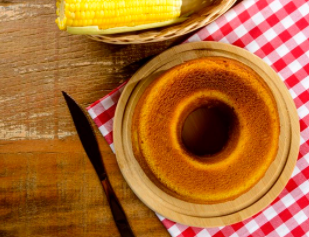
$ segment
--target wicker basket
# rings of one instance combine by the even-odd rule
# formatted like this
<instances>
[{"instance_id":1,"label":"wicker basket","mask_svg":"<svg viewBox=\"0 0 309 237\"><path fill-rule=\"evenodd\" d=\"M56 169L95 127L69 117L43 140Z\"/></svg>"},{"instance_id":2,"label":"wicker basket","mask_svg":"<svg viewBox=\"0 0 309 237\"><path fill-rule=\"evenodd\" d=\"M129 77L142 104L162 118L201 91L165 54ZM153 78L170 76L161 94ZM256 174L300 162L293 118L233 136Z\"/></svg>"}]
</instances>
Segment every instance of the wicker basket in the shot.
<instances>
[{"instance_id":1,"label":"wicker basket","mask_svg":"<svg viewBox=\"0 0 309 237\"><path fill-rule=\"evenodd\" d=\"M120 34L106 35L89 35L88 37L94 40L114 44L137 44L144 43L157 42L166 40L171 39L175 37L181 36L196 30L208 24L216 19L227 11L237 0L217 0L210 6L208 6L193 14L185 21L176 25L159 28L133 32Z\"/></svg>"}]
</instances>

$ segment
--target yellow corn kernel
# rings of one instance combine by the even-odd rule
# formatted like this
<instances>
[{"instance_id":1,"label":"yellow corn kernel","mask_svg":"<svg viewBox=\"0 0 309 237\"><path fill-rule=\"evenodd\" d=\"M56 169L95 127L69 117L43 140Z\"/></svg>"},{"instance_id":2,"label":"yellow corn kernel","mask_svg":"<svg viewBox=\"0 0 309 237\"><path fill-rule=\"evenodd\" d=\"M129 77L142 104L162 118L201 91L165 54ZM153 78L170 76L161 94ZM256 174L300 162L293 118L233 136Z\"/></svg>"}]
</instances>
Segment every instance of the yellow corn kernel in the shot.
<instances>
[{"instance_id":1,"label":"yellow corn kernel","mask_svg":"<svg viewBox=\"0 0 309 237\"><path fill-rule=\"evenodd\" d=\"M101 29L105 29L117 27L133 26L166 21L178 18L180 15L182 0L57 0L56 5L57 9L56 12L58 16L56 22L60 30L66 30L67 26L97 26Z\"/></svg>"},{"instance_id":2,"label":"yellow corn kernel","mask_svg":"<svg viewBox=\"0 0 309 237\"><path fill-rule=\"evenodd\" d=\"M75 9L76 11L80 11L81 9L81 4L79 2L75 4Z\"/></svg>"}]
</instances>

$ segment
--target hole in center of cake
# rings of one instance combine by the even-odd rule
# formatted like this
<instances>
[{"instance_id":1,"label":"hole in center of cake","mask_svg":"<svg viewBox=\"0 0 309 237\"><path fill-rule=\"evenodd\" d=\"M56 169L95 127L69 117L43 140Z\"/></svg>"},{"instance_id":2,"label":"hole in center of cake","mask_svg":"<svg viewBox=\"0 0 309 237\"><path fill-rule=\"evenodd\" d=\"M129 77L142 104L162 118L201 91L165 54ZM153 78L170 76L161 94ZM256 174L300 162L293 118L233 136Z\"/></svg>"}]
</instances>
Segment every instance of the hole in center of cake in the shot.
<instances>
[{"instance_id":1,"label":"hole in center of cake","mask_svg":"<svg viewBox=\"0 0 309 237\"><path fill-rule=\"evenodd\" d=\"M230 135L232 131L235 124L235 120L236 116L233 109L227 105L219 101L210 101L205 105L195 110L186 118L183 125L181 137L182 137L182 141L187 150L195 155L200 156L211 155L221 151L227 143Z\"/></svg>"}]
</instances>

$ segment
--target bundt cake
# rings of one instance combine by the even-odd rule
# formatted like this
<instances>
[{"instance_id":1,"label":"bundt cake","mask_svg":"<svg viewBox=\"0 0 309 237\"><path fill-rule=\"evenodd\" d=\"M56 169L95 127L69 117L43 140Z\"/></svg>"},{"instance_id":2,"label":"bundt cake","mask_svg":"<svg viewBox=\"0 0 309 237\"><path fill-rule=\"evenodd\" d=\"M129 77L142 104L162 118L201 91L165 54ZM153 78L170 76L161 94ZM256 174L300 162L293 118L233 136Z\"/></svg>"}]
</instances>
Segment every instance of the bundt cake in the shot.
<instances>
[{"instance_id":1,"label":"bundt cake","mask_svg":"<svg viewBox=\"0 0 309 237\"><path fill-rule=\"evenodd\" d=\"M233 200L249 190L261 179L276 156L278 148L280 125L276 102L271 91L261 77L249 67L237 61L223 57L204 57L181 64L167 71L152 82L146 89L140 98L135 108L132 119L132 149L135 157L146 174L156 185L169 194L186 201L197 203L218 203ZM184 124L191 113L201 108L215 112L223 122L222 124L228 128L227 138L222 148L206 151L196 151L188 149L189 145L184 141L183 134Z\"/></svg>"}]
</instances>

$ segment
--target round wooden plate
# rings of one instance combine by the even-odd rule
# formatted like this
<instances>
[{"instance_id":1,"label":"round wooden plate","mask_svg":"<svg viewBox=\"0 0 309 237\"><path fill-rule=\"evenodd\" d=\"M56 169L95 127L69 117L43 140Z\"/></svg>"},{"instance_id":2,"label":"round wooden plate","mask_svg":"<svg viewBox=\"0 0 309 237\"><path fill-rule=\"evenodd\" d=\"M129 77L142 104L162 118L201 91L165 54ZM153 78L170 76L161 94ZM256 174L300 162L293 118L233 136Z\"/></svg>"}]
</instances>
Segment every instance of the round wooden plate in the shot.
<instances>
[{"instance_id":1,"label":"round wooden plate","mask_svg":"<svg viewBox=\"0 0 309 237\"><path fill-rule=\"evenodd\" d=\"M180 223L192 226L205 227L213 227L232 224L243 220L255 214L263 209L273 201L283 189L288 181L296 164L299 148L299 141L300 137L298 116L294 103L290 95L285 86L279 77L263 60L243 49L223 43L211 42L198 42L179 45L164 52L152 60L140 69L131 79L122 93L116 110L114 122L114 142L118 164L123 175L127 182L134 192L149 208L167 218ZM234 200L218 204L199 204L183 201L169 195L153 184L140 167L133 154L131 142L131 121L135 106L146 87L156 78L162 73L171 68L186 61L207 56L221 56L231 58L239 61L245 64L257 72L264 80L272 91L277 103L280 120L280 127L279 148L277 156L267 171L264 177L251 189L246 193Z\"/></svg>"}]
</instances>

